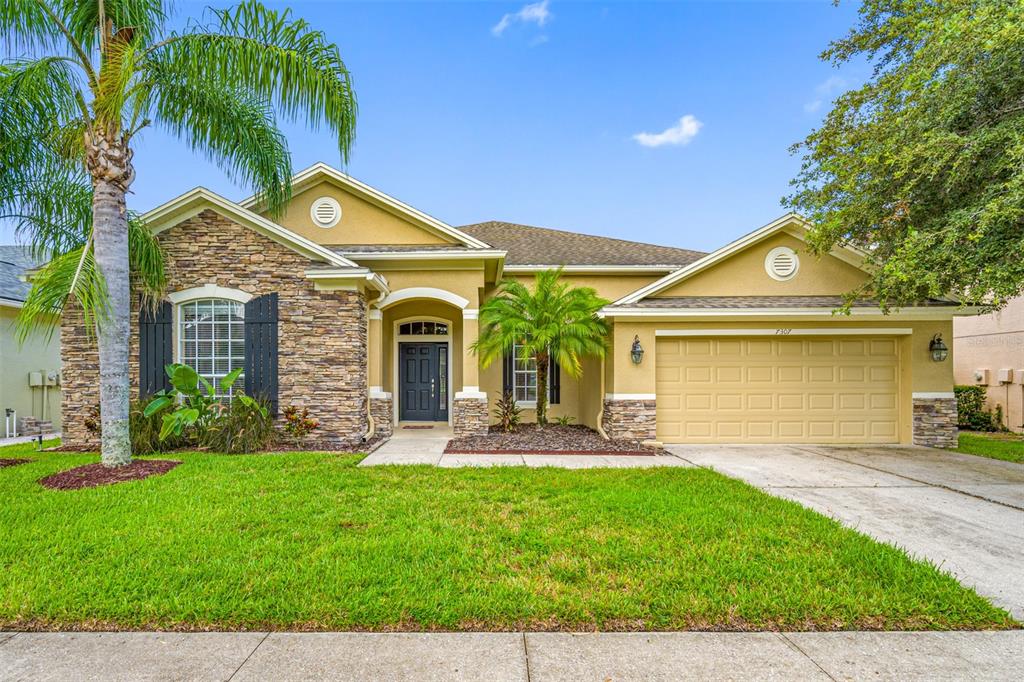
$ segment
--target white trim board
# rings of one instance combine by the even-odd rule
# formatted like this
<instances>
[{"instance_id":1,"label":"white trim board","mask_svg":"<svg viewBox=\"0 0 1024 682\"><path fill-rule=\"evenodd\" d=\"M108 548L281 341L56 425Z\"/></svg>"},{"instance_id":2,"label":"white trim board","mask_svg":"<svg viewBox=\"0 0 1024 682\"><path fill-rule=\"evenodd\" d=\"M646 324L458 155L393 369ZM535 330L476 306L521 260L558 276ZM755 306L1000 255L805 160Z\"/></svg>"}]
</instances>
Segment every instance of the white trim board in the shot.
<instances>
[{"instance_id":1,"label":"white trim board","mask_svg":"<svg viewBox=\"0 0 1024 682\"><path fill-rule=\"evenodd\" d=\"M655 330L655 337L698 337L721 336L770 336L774 337L803 336L891 335L909 335L913 333L912 328L807 328L803 329L782 327L773 329L745 329L739 328L715 329Z\"/></svg>"},{"instance_id":2,"label":"white trim board","mask_svg":"<svg viewBox=\"0 0 1024 682\"><path fill-rule=\"evenodd\" d=\"M955 393L953 392L912 392L912 399L955 399Z\"/></svg>"},{"instance_id":3,"label":"white trim board","mask_svg":"<svg viewBox=\"0 0 1024 682\"><path fill-rule=\"evenodd\" d=\"M656 400L658 394L650 393L605 393L605 400L618 401L647 400Z\"/></svg>"},{"instance_id":4,"label":"white trim board","mask_svg":"<svg viewBox=\"0 0 1024 682\"><path fill-rule=\"evenodd\" d=\"M490 249L489 245L421 211L322 162L318 162L297 173L291 179L293 193L300 193L319 176L324 176L351 190L390 212L402 215L427 228L443 234L461 243L476 249ZM255 194L240 202L241 207L251 210L258 210L259 205Z\"/></svg>"},{"instance_id":5,"label":"white trim board","mask_svg":"<svg viewBox=\"0 0 1024 682\"><path fill-rule=\"evenodd\" d=\"M877 308L853 308L848 315L834 315L831 308L617 308L605 308L598 312L599 317L626 318L653 318L736 317L759 317L777 320L786 317L801 317L816 316L840 321L855 317L875 317L881 319L949 320L953 317L976 314L975 310L953 306L931 306L898 310L887 315Z\"/></svg>"},{"instance_id":6,"label":"white trim board","mask_svg":"<svg viewBox=\"0 0 1024 682\"><path fill-rule=\"evenodd\" d=\"M650 273L667 273L676 271L680 266L665 265L555 265L532 264L528 265L505 265L505 271L511 273L534 273L552 269L560 269L566 274L635 274L640 275Z\"/></svg>"},{"instance_id":7,"label":"white trim board","mask_svg":"<svg viewBox=\"0 0 1024 682\"><path fill-rule=\"evenodd\" d=\"M141 218L153 234L157 234L201 213L205 209L209 208L313 260L321 260L338 267L359 267L357 264L332 251L257 214L203 187L197 187L144 214Z\"/></svg>"},{"instance_id":8,"label":"white trim board","mask_svg":"<svg viewBox=\"0 0 1024 682\"><path fill-rule=\"evenodd\" d=\"M246 304L253 298L252 294L238 289L223 287L210 283L203 285L173 292L167 295L167 299L175 305L192 300L209 298L224 299Z\"/></svg>"},{"instance_id":9,"label":"white trim board","mask_svg":"<svg viewBox=\"0 0 1024 682\"><path fill-rule=\"evenodd\" d=\"M377 306L382 309L386 308L406 300L425 299L443 301L461 309L466 309L470 301L450 291L432 287L410 287L390 292Z\"/></svg>"}]
</instances>

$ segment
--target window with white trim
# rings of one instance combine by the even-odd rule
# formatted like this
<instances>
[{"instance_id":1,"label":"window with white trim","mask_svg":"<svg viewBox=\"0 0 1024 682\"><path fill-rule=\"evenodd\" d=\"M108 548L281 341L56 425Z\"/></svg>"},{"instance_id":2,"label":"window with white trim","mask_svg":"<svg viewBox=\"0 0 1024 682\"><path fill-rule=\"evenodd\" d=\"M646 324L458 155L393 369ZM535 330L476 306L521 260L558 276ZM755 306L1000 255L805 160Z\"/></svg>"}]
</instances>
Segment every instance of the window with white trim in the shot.
<instances>
[{"instance_id":1,"label":"window with white trim","mask_svg":"<svg viewBox=\"0 0 1024 682\"><path fill-rule=\"evenodd\" d=\"M516 402L535 402L537 398L537 380L538 374L536 362L536 358L525 350L521 344L514 344L512 372L513 395Z\"/></svg>"},{"instance_id":2,"label":"window with white trim","mask_svg":"<svg viewBox=\"0 0 1024 682\"><path fill-rule=\"evenodd\" d=\"M448 336L448 325L442 322L428 321L403 322L399 327L399 335L404 336L419 336L423 335L432 336Z\"/></svg>"},{"instance_id":3,"label":"window with white trim","mask_svg":"<svg viewBox=\"0 0 1024 682\"><path fill-rule=\"evenodd\" d=\"M179 362L195 369L198 374L217 386L221 378L238 368L244 368L245 357L244 332L244 304L233 300L211 298L185 302L178 306L178 318ZM231 397L234 390L245 385L243 374L223 397Z\"/></svg>"}]
</instances>

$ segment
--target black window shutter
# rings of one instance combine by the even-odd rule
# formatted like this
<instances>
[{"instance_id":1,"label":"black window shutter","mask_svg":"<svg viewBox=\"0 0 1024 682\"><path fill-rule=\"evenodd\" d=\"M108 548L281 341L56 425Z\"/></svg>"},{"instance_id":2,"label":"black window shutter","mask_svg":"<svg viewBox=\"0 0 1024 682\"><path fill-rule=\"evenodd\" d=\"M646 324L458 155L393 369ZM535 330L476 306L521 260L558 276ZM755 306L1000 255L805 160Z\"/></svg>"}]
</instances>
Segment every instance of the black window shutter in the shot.
<instances>
[{"instance_id":1,"label":"black window shutter","mask_svg":"<svg viewBox=\"0 0 1024 682\"><path fill-rule=\"evenodd\" d=\"M155 308L143 302L139 315L139 396L143 398L153 395L161 390L170 389L170 381L165 370L166 365L173 363L172 329L173 317L173 306L168 302L161 302Z\"/></svg>"},{"instance_id":2,"label":"black window shutter","mask_svg":"<svg viewBox=\"0 0 1024 682\"><path fill-rule=\"evenodd\" d=\"M513 378L514 356L512 352L507 352L503 357L503 393L514 393Z\"/></svg>"},{"instance_id":3,"label":"black window shutter","mask_svg":"<svg viewBox=\"0 0 1024 682\"><path fill-rule=\"evenodd\" d=\"M549 404L556 405L560 403L560 366L554 357L550 357L549 364Z\"/></svg>"},{"instance_id":4,"label":"black window shutter","mask_svg":"<svg viewBox=\"0 0 1024 682\"><path fill-rule=\"evenodd\" d=\"M278 293L273 293L254 298L245 304L245 342L244 389L247 395L267 401L272 415L277 415L278 411Z\"/></svg>"}]
</instances>

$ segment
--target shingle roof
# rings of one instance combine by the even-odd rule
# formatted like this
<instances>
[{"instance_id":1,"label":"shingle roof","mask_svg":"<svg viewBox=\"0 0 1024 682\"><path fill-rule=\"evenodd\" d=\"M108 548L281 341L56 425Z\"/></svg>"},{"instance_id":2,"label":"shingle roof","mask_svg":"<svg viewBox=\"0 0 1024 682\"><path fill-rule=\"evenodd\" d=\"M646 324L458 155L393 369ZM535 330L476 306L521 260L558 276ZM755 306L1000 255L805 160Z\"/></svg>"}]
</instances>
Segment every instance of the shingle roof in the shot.
<instances>
[{"instance_id":1,"label":"shingle roof","mask_svg":"<svg viewBox=\"0 0 1024 682\"><path fill-rule=\"evenodd\" d=\"M505 265L661 265L679 268L705 256L702 252L558 230L496 221L489 221L456 228L494 247L507 251Z\"/></svg>"},{"instance_id":2,"label":"shingle roof","mask_svg":"<svg viewBox=\"0 0 1024 682\"><path fill-rule=\"evenodd\" d=\"M30 288L29 284L19 279L26 271L38 265L46 259L33 258L30 248L13 245L0 245L0 299L12 300L21 302L25 300Z\"/></svg>"},{"instance_id":3,"label":"shingle roof","mask_svg":"<svg viewBox=\"0 0 1024 682\"><path fill-rule=\"evenodd\" d=\"M843 296L689 296L681 297L647 298L636 303L610 307L633 308L668 309L678 308L687 309L738 309L761 308L823 308L834 309L844 305ZM948 306L957 304L937 299L929 299L916 305L921 306ZM877 307L879 302L868 299L861 299L853 302L853 307Z\"/></svg>"}]
</instances>

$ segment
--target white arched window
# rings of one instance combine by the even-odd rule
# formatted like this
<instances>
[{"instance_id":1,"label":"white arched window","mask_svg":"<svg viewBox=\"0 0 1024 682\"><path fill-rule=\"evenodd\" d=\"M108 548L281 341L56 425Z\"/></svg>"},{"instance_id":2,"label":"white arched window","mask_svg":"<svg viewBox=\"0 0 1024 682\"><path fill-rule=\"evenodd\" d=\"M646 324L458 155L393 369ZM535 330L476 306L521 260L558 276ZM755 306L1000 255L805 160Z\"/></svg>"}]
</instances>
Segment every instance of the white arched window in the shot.
<instances>
[{"instance_id":1,"label":"white arched window","mask_svg":"<svg viewBox=\"0 0 1024 682\"><path fill-rule=\"evenodd\" d=\"M244 368L245 359L244 326L245 305L240 301L218 298L204 298L178 303L178 361L194 368L198 374L208 380L216 387L221 378L238 368ZM230 397L234 389L241 389L244 384L244 376L240 376L226 396Z\"/></svg>"}]
</instances>

